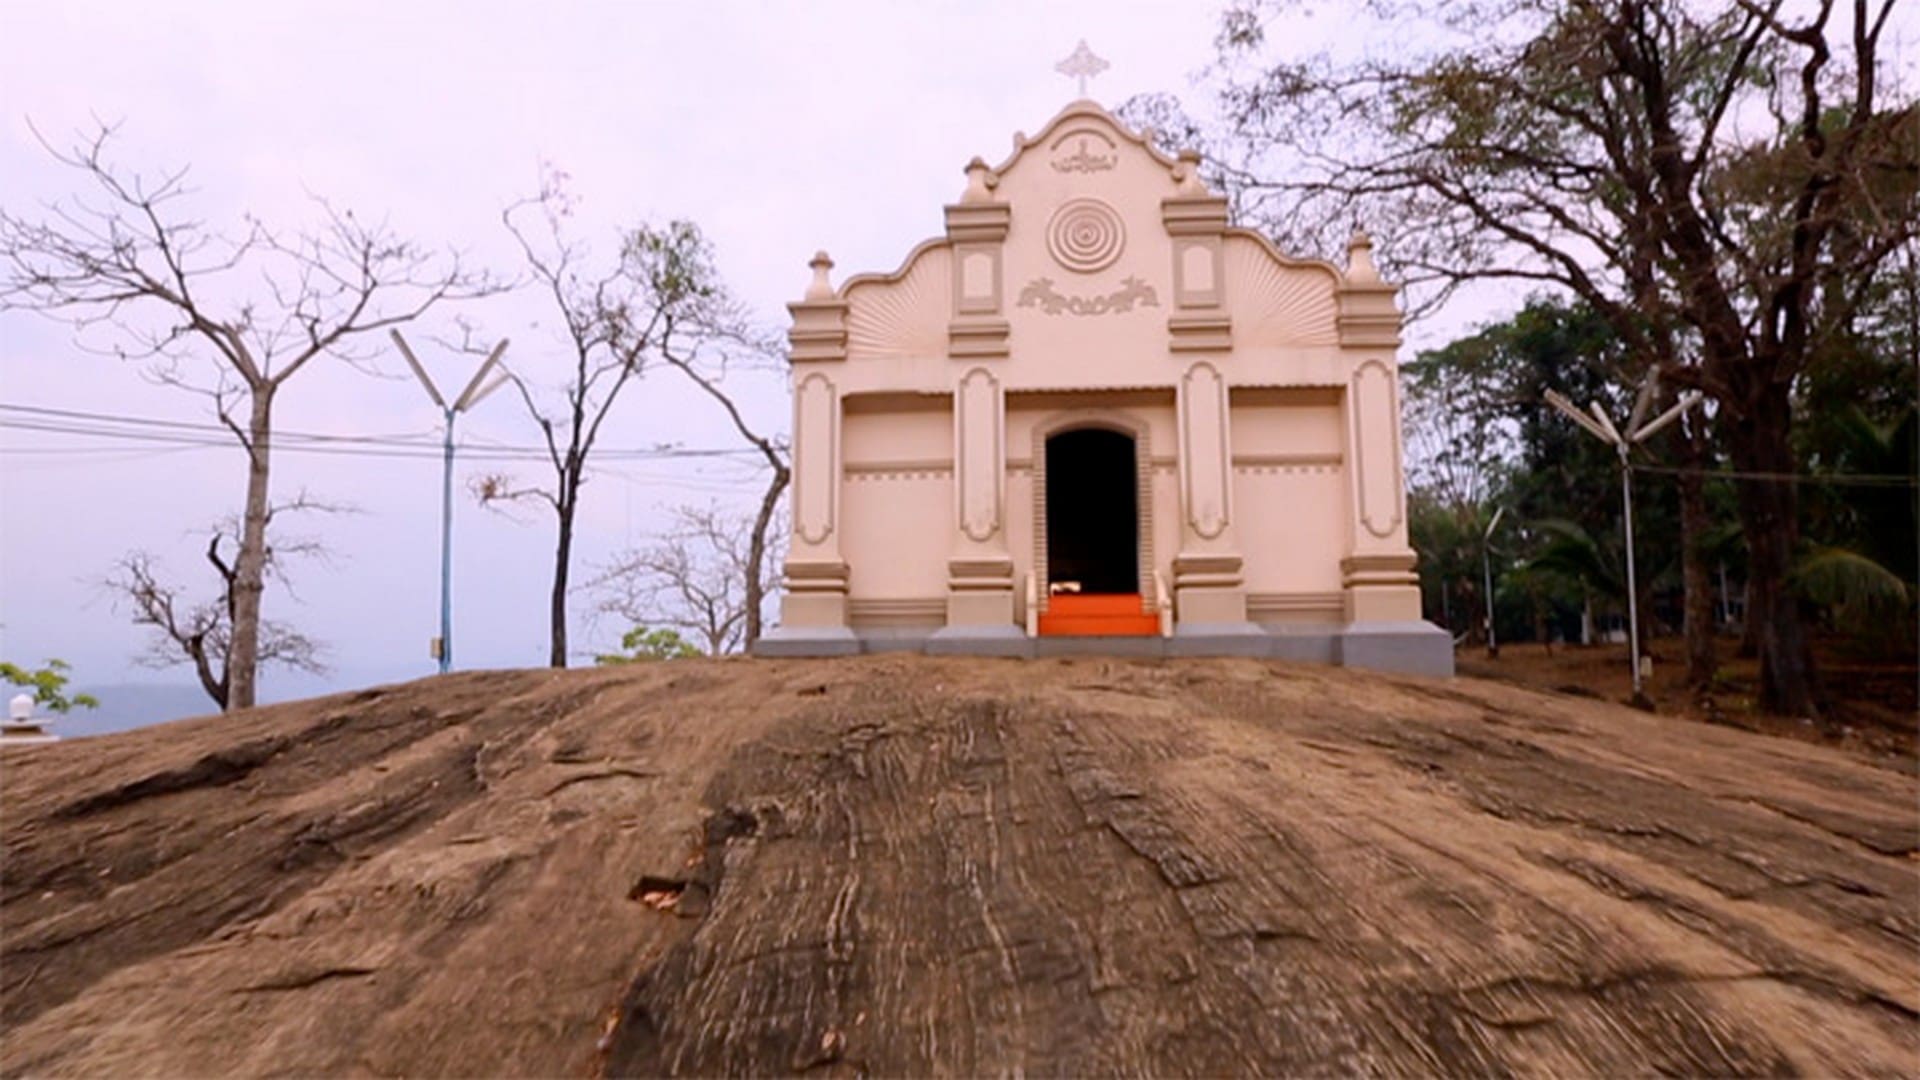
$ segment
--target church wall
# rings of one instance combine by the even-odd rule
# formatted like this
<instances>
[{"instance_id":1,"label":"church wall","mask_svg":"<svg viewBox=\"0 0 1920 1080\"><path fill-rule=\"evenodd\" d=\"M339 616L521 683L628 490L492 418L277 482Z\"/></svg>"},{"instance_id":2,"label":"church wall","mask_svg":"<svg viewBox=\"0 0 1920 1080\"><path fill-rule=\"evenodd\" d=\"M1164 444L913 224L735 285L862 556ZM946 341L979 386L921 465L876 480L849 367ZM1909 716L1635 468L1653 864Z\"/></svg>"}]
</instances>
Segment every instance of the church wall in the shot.
<instances>
[{"instance_id":1,"label":"church wall","mask_svg":"<svg viewBox=\"0 0 1920 1080\"><path fill-rule=\"evenodd\" d=\"M1175 194L1178 186L1164 167L1132 167L1140 151L1119 132L1097 117L1080 117L1049 132L1001 176L993 198L1015 208L1003 247L1004 304L1012 348L1006 376L1009 387L1166 384L1177 370L1166 351L1166 319L1174 310L1171 243L1161 224L1161 200Z\"/></svg>"},{"instance_id":2,"label":"church wall","mask_svg":"<svg viewBox=\"0 0 1920 1080\"><path fill-rule=\"evenodd\" d=\"M1234 498L1244 550L1249 618L1260 623L1337 622L1342 617L1340 554L1346 547L1345 426L1341 391L1333 388L1241 388L1232 392L1232 442Z\"/></svg>"},{"instance_id":3,"label":"church wall","mask_svg":"<svg viewBox=\"0 0 1920 1080\"><path fill-rule=\"evenodd\" d=\"M788 560L779 649L796 656L880 647L1011 655L1047 651L1022 611L1029 581L1044 594L1044 491L1058 482L1036 460L1036 438L1076 425L1113 427L1141 437L1142 591L1156 575L1169 585L1177 611L1164 647L1170 655L1262 652L1400 669L1451 670L1445 633L1418 626L1418 593L1406 531L1395 362L1402 316L1361 232L1349 242L1345 267L1282 255L1260 234L1230 226L1228 200L1205 189L1198 155L1165 156L1094 104L1076 101L997 167L975 158L956 201L944 207L945 234L920 243L892 273L856 274L834 289L829 257L817 254L804 300L791 305L796 410L795 543Z\"/></svg>"},{"instance_id":4,"label":"church wall","mask_svg":"<svg viewBox=\"0 0 1920 1080\"><path fill-rule=\"evenodd\" d=\"M952 461L953 423L950 398L925 395L849 397L842 423L843 480L840 494L848 568L849 624L856 628L937 627L944 622L947 560L954 526Z\"/></svg>"}]
</instances>

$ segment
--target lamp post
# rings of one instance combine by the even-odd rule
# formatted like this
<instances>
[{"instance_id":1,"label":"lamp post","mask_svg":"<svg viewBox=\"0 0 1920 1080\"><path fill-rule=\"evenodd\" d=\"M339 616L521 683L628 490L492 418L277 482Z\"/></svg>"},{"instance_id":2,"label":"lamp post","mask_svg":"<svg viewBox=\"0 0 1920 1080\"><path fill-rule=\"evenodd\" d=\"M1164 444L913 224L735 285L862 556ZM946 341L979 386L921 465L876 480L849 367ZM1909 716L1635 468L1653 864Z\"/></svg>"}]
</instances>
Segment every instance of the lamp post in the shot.
<instances>
[{"instance_id":1,"label":"lamp post","mask_svg":"<svg viewBox=\"0 0 1920 1080\"><path fill-rule=\"evenodd\" d=\"M1486 635L1487 651L1489 659L1498 657L1498 647L1496 637L1493 592L1490 568L1490 546L1491 536L1504 514L1506 507L1501 505L1496 511L1483 534L1483 575L1486 610Z\"/></svg>"},{"instance_id":2,"label":"lamp post","mask_svg":"<svg viewBox=\"0 0 1920 1080\"><path fill-rule=\"evenodd\" d=\"M1637 596L1632 517L1630 452L1632 447L1669 425L1704 398L1699 391L1689 391L1671 408L1652 420L1642 423L1657 385L1657 374L1643 385L1622 433L1596 402L1590 402L1588 411L1582 411L1563 395L1553 390L1545 391L1545 400L1584 429L1615 449L1621 468L1629 631L1633 694L1636 703L1644 703L1637 617Z\"/></svg>"},{"instance_id":3,"label":"lamp post","mask_svg":"<svg viewBox=\"0 0 1920 1080\"><path fill-rule=\"evenodd\" d=\"M450 671L452 654L450 589L451 579L451 519L455 420L460 413L470 409L500 386L509 377L505 372L483 387L483 380L498 363L508 344L507 338L501 340L473 376L460 396L449 406L398 330L389 331L392 339L436 406L442 410L444 419L441 550L440 615L440 635L435 639L432 654L438 661L441 675Z\"/></svg>"}]
</instances>

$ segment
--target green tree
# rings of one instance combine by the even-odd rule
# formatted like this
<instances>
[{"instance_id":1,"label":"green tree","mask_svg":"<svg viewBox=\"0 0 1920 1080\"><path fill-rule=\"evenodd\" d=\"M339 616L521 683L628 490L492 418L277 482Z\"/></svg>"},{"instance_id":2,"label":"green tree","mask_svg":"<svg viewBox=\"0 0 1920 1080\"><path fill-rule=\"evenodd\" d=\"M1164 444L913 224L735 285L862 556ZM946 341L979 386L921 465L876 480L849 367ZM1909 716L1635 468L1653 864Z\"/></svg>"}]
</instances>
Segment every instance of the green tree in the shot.
<instances>
[{"instance_id":1,"label":"green tree","mask_svg":"<svg viewBox=\"0 0 1920 1080\"><path fill-rule=\"evenodd\" d=\"M1441 7L1418 0L1370 0L1342 42L1391 36L1401 47L1290 55L1272 23L1307 17L1307 0L1255 0L1228 11L1220 35L1222 128L1212 140L1215 174L1230 183L1239 209L1297 249L1329 251L1357 217L1375 224L1388 270L1408 283L1417 309L1438 301L1463 282L1490 279L1545 283L1583 300L1613 329L1638 366L1658 364L1672 381L1705 389L1717 403L1716 434L1741 476L1735 490L1749 550L1749 613L1759 637L1762 705L1777 712L1815 713L1812 661L1788 576L1798 543L1793 389L1848 334L1920 222L1920 130L1913 101L1885 79L1884 35L1894 2L1857 0L1837 19L1833 0L1792 7L1777 0L1457 0Z\"/></svg>"},{"instance_id":2,"label":"green tree","mask_svg":"<svg viewBox=\"0 0 1920 1080\"><path fill-rule=\"evenodd\" d=\"M30 689L37 704L63 714L76 707L97 708L99 701L88 693L68 695L65 691L69 678L70 665L61 659L53 658L46 661L42 667L30 670L9 662L0 661L0 677L12 685Z\"/></svg>"},{"instance_id":3,"label":"green tree","mask_svg":"<svg viewBox=\"0 0 1920 1080\"><path fill-rule=\"evenodd\" d=\"M704 655L697 647L683 638L678 631L668 628L652 628L637 625L624 634L621 640L622 653L597 654L595 658L596 664L604 666L631 663L692 658Z\"/></svg>"}]
</instances>

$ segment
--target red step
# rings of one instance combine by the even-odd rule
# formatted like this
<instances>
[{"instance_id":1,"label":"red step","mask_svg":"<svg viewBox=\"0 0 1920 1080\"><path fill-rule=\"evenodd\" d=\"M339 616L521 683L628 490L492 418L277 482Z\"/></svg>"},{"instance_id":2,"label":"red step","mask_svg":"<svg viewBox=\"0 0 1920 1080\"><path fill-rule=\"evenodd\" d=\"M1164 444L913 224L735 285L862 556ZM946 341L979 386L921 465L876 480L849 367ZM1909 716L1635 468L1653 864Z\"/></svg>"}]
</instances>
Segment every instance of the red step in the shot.
<instances>
[{"instance_id":1,"label":"red step","mask_svg":"<svg viewBox=\"0 0 1920 1080\"><path fill-rule=\"evenodd\" d=\"M1048 610L1039 616L1038 629L1041 636L1156 636L1159 632L1159 616L1145 611L1143 596L1137 594L1058 594L1049 598Z\"/></svg>"}]
</instances>

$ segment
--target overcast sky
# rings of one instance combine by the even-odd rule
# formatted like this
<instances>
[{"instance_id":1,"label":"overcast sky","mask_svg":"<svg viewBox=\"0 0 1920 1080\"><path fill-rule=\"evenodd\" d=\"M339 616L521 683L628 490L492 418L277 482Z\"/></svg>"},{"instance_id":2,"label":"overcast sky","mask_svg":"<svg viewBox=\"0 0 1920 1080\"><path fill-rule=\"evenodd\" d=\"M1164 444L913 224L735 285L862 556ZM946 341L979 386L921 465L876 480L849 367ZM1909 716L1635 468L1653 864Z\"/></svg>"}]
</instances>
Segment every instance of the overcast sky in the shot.
<instances>
[{"instance_id":1,"label":"overcast sky","mask_svg":"<svg viewBox=\"0 0 1920 1080\"><path fill-rule=\"evenodd\" d=\"M122 124L113 157L131 170L191 167L193 212L213 227L236 225L245 211L289 230L312 221L311 192L412 236L512 271L498 216L502 205L533 190L543 161L571 174L580 234L606 248L619 223L689 217L711 236L726 280L769 325L780 325L816 247L829 249L845 273L895 268L913 244L942 230L940 206L958 196L969 157L1004 158L1016 130L1035 131L1075 94L1053 67L1082 36L1113 65L1090 95L1111 105L1138 91L1179 90L1210 57L1215 3L528 4L524 3L62 3L0 4L0 199L15 212L74 192L82 178L52 162L28 123L62 146L97 117ZM0 656L22 663L63 656L84 684L156 679L133 665L147 637L97 583L129 549L150 550L173 577L206 592L200 528L239 507L245 476L238 448L166 449L2 430L0 447ZM303 488L359 511L293 529L323 534L332 559L294 566L294 592L269 591L268 615L296 623L326 644L340 684L431 672L426 646L437 627L439 462L275 453L274 491L283 497ZM456 505L456 658L460 667L543 663L553 522L530 507L507 518L464 501ZM0 402L192 421L210 419L205 401L143 380L139 366L82 352L66 326L17 311L0 315ZM594 470L584 500L575 578L659 526L662 510L683 502L748 501L760 482L749 466L622 463ZM334 365L300 373L281 398L277 424L287 431L433 434L440 418L412 381L378 381ZM614 447L731 445L719 415L668 379L652 378L623 403L604 442ZM469 306L488 331L514 339L510 359L531 375L557 357L530 295ZM528 445L535 434L506 393L462 420L462 439ZM785 428L785 384L768 378L747 393L761 422ZM426 359L443 385L464 380L467 362L434 351ZM622 628L579 621L577 647L606 646ZM266 693L306 692L315 684L268 672Z\"/></svg>"},{"instance_id":2,"label":"overcast sky","mask_svg":"<svg viewBox=\"0 0 1920 1080\"><path fill-rule=\"evenodd\" d=\"M120 4L0 0L0 201L16 212L71 194L84 179L52 162L28 123L62 146L98 119L121 123L113 159L145 173L191 166L192 212L215 228L233 228L247 212L288 231L312 222L311 194L511 273L516 264L497 217L503 205L534 190L544 161L571 175L579 235L608 249L617 225L688 217L711 236L724 278L767 325L778 327L806 282L810 253L825 247L846 274L895 268L915 243L942 230L941 206L959 195L968 158L1004 159L1015 131L1036 131L1075 94L1053 67L1082 37L1112 65L1089 95L1111 106L1140 91L1189 92L1190 78L1212 58L1216 1L761 3L222 2ZM148 636L98 583L130 549L151 551L171 576L206 594L202 528L239 507L246 477L238 448L164 449L0 429L0 657L23 663L65 657L84 685L156 678L133 665ZM327 645L336 676L320 683L265 673L267 697L431 672L426 642L437 631L439 462L275 452L274 490L354 504L358 513L310 523L333 551L330 561L293 566L295 590L271 589L267 615L296 623ZM456 659L461 668L543 663L553 521L530 507L509 518L462 500L456 507ZM207 422L206 402L145 380L138 365L85 353L64 325L20 312L0 314L0 403ZM581 513L575 579L660 526L663 510L687 502L749 503L761 480L747 464L608 463L592 472ZM411 379L375 380L336 364L303 371L281 396L276 420L283 431L433 435L441 419ZM656 375L625 400L603 442L613 448L733 445L718 413L678 383ZM510 361L534 378L558 359L538 297L518 295L465 308L489 333L513 338ZM528 445L535 433L507 393L461 420L462 442ZM788 411L783 380L766 378L742 390L760 423L784 430ZM1272 37L1304 44L1340 36L1337 3ZM427 347L427 362L443 386L465 380L468 362ZM605 647L624 628L578 619L577 648ZM1450 312L1455 327L1487 312ZM421 343L451 309L412 335Z\"/></svg>"}]
</instances>

